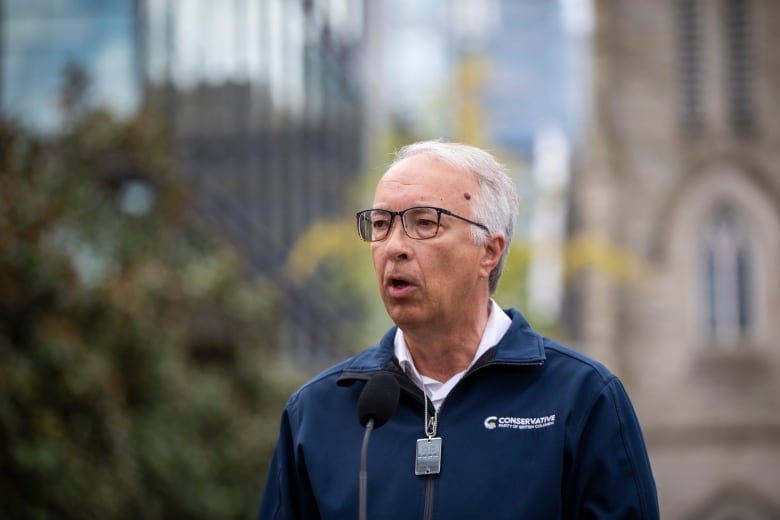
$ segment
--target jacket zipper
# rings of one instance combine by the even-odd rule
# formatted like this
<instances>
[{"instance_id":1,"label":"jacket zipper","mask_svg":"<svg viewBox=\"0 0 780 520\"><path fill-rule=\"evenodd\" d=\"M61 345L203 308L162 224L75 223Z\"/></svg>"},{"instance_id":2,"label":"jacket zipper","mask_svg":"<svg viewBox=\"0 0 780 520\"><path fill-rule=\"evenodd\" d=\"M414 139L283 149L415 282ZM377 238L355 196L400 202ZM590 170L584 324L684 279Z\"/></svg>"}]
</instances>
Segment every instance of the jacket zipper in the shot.
<instances>
[{"instance_id":1,"label":"jacket zipper","mask_svg":"<svg viewBox=\"0 0 780 520\"><path fill-rule=\"evenodd\" d=\"M433 502L435 487L435 483L434 476L426 476L425 492L424 509L424 513L423 520L433 520Z\"/></svg>"},{"instance_id":2,"label":"jacket zipper","mask_svg":"<svg viewBox=\"0 0 780 520\"><path fill-rule=\"evenodd\" d=\"M433 520L433 512L435 485L435 475L426 476L423 520ZM456 385L461 383L467 377L473 373L492 364L491 362L473 366ZM512 364L524 366L540 366L544 364L544 360L537 360L539 361L516 363ZM440 419L441 413L447 398L438 409ZM424 393L424 400L429 398ZM426 417L426 421L430 420L430 417ZM433 409L433 403L429 401Z\"/></svg>"}]
</instances>

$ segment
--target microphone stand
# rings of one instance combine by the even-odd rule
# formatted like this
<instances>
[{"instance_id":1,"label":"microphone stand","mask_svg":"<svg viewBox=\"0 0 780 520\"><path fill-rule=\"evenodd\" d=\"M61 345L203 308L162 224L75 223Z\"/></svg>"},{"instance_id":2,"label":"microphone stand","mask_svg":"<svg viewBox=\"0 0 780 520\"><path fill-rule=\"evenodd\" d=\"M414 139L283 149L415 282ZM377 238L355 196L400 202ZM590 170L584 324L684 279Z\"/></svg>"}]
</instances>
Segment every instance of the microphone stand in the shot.
<instances>
[{"instance_id":1,"label":"microphone stand","mask_svg":"<svg viewBox=\"0 0 780 520\"><path fill-rule=\"evenodd\" d=\"M368 441L371 433L374 428L374 419L372 416L367 422L361 450L361 454L359 476L359 520L366 520L367 508L366 500L367 492L367 472L366 465Z\"/></svg>"}]
</instances>

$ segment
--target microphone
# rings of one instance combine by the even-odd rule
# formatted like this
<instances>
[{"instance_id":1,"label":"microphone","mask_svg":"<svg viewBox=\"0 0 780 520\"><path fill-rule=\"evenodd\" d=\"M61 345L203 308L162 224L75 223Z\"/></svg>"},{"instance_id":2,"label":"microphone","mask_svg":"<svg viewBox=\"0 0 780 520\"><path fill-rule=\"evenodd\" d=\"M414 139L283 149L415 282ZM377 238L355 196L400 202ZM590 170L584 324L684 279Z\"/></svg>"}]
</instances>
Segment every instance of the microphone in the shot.
<instances>
[{"instance_id":1,"label":"microphone","mask_svg":"<svg viewBox=\"0 0 780 520\"><path fill-rule=\"evenodd\" d=\"M368 441L372 430L380 427L386 423L395 411L400 397L400 385L394 376L385 372L380 372L368 380L359 397L357 407L358 417L362 426L366 428L361 451L359 479L359 520L366 520L366 500L367 478L366 462Z\"/></svg>"},{"instance_id":2,"label":"microphone","mask_svg":"<svg viewBox=\"0 0 780 520\"><path fill-rule=\"evenodd\" d=\"M394 376L385 372L380 372L368 380L359 397L357 408L360 424L364 427L368 427L369 423L373 418L372 428L378 428L385 424L395 411L400 397L400 385Z\"/></svg>"}]
</instances>

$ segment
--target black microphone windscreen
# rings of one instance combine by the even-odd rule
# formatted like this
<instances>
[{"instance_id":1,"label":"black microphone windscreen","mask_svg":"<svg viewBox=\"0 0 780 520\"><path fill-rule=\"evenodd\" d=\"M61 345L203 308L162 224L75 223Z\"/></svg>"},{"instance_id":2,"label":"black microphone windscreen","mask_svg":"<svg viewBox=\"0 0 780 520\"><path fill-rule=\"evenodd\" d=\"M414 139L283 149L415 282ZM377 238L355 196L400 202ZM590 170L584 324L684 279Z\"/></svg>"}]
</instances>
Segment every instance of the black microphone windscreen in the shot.
<instances>
[{"instance_id":1,"label":"black microphone windscreen","mask_svg":"<svg viewBox=\"0 0 780 520\"><path fill-rule=\"evenodd\" d=\"M400 397L400 386L397 380L393 375L384 372L380 372L368 380L359 397L357 408L359 418L361 425L365 427L370 419L374 418L374 428L378 428L386 423L395 411Z\"/></svg>"}]
</instances>

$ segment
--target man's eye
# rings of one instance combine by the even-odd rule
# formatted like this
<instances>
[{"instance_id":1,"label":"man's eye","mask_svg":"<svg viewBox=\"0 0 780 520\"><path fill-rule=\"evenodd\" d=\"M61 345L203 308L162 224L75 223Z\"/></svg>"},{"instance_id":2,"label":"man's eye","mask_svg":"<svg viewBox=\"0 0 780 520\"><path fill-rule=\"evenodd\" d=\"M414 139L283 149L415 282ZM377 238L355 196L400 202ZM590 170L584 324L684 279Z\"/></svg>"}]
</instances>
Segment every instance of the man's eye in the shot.
<instances>
[{"instance_id":1,"label":"man's eye","mask_svg":"<svg viewBox=\"0 0 780 520\"><path fill-rule=\"evenodd\" d=\"M386 228L388 224L388 220L383 219L381 220L373 220L372 225L373 229L377 230L381 230Z\"/></svg>"},{"instance_id":2,"label":"man's eye","mask_svg":"<svg viewBox=\"0 0 780 520\"><path fill-rule=\"evenodd\" d=\"M436 221L428 218L418 218L418 219L414 221L414 225L418 227L431 227L436 225Z\"/></svg>"}]
</instances>

